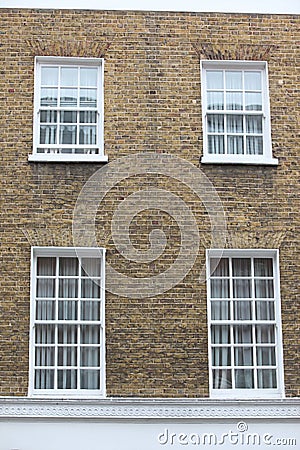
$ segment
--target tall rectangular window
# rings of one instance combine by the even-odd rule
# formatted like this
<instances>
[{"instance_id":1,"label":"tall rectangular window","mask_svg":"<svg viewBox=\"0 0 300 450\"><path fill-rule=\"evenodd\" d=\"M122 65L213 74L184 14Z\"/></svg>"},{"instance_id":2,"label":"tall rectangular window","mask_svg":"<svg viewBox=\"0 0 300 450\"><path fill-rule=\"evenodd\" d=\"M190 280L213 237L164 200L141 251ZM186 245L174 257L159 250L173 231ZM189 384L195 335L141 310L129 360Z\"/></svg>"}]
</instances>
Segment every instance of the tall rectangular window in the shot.
<instances>
[{"instance_id":1,"label":"tall rectangular window","mask_svg":"<svg viewBox=\"0 0 300 450\"><path fill-rule=\"evenodd\" d=\"M268 90L267 73L266 63L249 61L202 61L201 68L203 122L204 138L204 154L201 162L268 164L277 164L277 160L272 158L270 130L270 120Z\"/></svg>"},{"instance_id":2,"label":"tall rectangular window","mask_svg":"<svg viewBox=\"0 0 300 450\"><path fill-rule=\"evenodd\" d=\"M42 161L96 161L103 160L103 80L103 63L101 59L38 57L36 61L35 80L35 104L34 127L34 154L28 159Z\"/></svg>"},{"instance_id":3,"label":"tall rectangular window","mask_svg":"<svg viewBox=\"0 0 300 450\"><path fill-rule=\"evenodd\" d=\"M30 390L32 394L69 395L105 395L104 349L104 250L100 249L46 248L32 248L31 317L31 383Z\"/></svg>"},{"instance_id":4,"label":"tall rectangular window","mask_svg":"<svg viewBox=\"0 0 300 450\"><path fill-rule=\"evenodd\" d=\"M279 290L278 257L277 252L272 250L248 250L232 251L226 250L222 253L210 249L208 253L208 289L209 349L211 394L215 397L256 397L281 396L283 392L281 328Z\"/></svg>"}]
</instances>

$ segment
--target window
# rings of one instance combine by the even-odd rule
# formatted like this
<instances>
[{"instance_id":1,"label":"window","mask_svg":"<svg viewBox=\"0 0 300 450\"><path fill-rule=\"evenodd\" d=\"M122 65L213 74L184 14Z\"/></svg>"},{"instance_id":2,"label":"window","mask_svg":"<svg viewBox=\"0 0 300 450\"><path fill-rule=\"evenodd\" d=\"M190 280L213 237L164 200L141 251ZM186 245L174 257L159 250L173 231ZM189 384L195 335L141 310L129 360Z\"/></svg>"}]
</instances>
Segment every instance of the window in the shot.
<instances>
[{"instance_id":1,"label":"window","mask_svg":"<svg viewBox=\"0 0 300 450\"><path fill-rule=\"evenodd\" d=\"M34 142L34 153L28 157L30 161L99 161L108 161L103 152L103 61L99 59L51 57L36 57L35 81Z\"/></svg>"},{"instance_id":2,"label":"window","mask_svg":"<svg viewBox=\"0 0 300 450\"><path fill-rule=\"evenodd\" d=\"M104 250L92 248L50 248L32 247L31 315L31 359L30 393L40 395L68 395L103 396L105 392L105 374L104 367L105 363L104 330Z\"/></svg>"},{"instance_id":3,"label":"window","mask_svg":"<svg viewBox=\"0 0 300 450\"><path fill-rule=\"evenodd\" d=\"M209 353L210 367L210 384L212 397L255 397L282 396L283 392L282 353L279 287L278 254L277 250L249 250L225 251L209 250L207 260L209 277L208 282Z\"/></svg>"},{"instance_id":4,"label":"window","mask_svg":"<svg viewBox=\"0 0 300 450\"><path fill-rule=\"evenodd\" d=\"M202 81L202 104L204 139L204 153L201 163L226 163L271 164L275 165L279 162L272 157L267 73L267 66L266 62L242 61L202 61L201 65Z\"/></svg>"}]
</instances>

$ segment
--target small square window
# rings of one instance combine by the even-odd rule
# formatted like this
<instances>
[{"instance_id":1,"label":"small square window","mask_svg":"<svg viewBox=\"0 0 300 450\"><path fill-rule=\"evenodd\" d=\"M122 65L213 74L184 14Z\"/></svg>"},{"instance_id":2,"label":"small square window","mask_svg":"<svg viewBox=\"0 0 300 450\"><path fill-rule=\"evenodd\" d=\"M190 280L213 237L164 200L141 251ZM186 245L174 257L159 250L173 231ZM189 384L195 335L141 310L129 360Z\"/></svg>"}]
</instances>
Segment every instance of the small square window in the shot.
<instances>
[{"instance_id":1,"label":"small square window","mask_svg":"<svg viewBox=\"0 0 300 450\"><path fill-rule=\"evenodd\" d=\"M267 66L266 62L242 61L201 61L202 103L204 145L202 163L222 163L265 164L277 165L278 161L272 156L267 71Z\"/></svg>"}]
</instances>

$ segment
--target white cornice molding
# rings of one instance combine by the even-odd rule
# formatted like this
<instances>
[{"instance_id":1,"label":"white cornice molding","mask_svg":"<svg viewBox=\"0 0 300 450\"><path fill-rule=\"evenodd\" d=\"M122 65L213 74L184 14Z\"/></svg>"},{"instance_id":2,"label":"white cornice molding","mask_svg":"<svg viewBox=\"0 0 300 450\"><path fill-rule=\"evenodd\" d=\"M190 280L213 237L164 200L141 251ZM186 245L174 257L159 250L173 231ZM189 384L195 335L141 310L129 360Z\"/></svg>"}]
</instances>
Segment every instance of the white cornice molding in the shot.
<instances>
[{"instance_id":1,"label":"white cornice molding","mask_svg":"<svg viewBox=\"0 0 300 450\"><path fill-rule=\"evenodd\" d=\"M152 398L142 399L108 398L103 400L65 399L44 399L17 397L0 397L0 419L7 418L47 418L51 419L58 418L103 419L202 419L213 419L218 420L228 418L237 419L241 418L290 419L300 419L300 398L276 400L222 400L218 401L205 399L156 399Z\"/></svg>"}]
</instances>

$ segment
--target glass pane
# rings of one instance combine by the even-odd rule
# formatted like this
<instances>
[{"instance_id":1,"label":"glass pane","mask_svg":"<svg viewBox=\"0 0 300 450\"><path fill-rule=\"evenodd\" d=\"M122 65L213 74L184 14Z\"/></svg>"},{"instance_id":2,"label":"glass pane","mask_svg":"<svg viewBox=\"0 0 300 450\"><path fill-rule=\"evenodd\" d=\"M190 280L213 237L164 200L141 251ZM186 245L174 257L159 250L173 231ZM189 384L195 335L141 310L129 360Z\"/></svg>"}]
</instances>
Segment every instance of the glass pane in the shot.
<instances>
[{"instance_id":1,"label":"glass pane","mask_svg":"<svg viewBox=\"0 0 300 450\"><path fill-rule=\"evenodd\" d=\"M231 364L231 348L229 347L213 347L212 350L212 365L215 366L230 366Z\"/></svg>"},{"instance_id":2,"label":"glass pane","mask_svg":"<svg viewBox=\"0 0 300 450\"><path fill-rule=\"evenodd\" d=\"M274 298L273 280L255 280L255 297L258 298Z\"/></svg>"},{"instance_id":3,"label":"glass pane","mask_svg":"<svg viewBox=\"0 0 300 450\"><path fill-rule=\"evenodd\" d=\"M230 133L243 133L243 116L241 115L227 115L227 132Z\"/></svg>"},{"instance_id":4,"label":"glass pane","mask_svg":"<svg viewBox=\"0 0 300 450\"><path fill-rule=\"evenodd\" d=\"M225 153L224 146L224 136L213 136L209 135L208 138L208 153L211 154L223 154Z\"/></svg>"},{"instance_id":5,"label":"glass pane","mask_svg":"<svg viewBox=\"0 0 300 450\"><path fill-rule=\"evenodd\" d=\"M78 296L78 280L76 279L60 279L59 282L59 297L62 298L77 298Z\"/></svg>"},{"instance_id":6,"label":"glass pane","mask_svg":"<svg viewBox=\"0 0 300 450\"><path fill-rule=\"evenodd\" d=\"M254 388L254 381L253 370L251 369L237 369L235 372L235 387L238 389L250 389Z\"/></svg>"},{"instance_id":7,"label":"glass pane","mask_svg":"<svg viewBox=\"0 0 300 450\"><path fill-rule=\"evenodd\" d=\"M51 344L55 343L55 326L53 325L36 325L35 332L35 343L38 344Z\"/></svg>"},{"instance_id":8,"label":"glass pane","mask_svg":"<svg viewBox=\"0 0 300 450\"><path fill-rule=\"evenodd\" d=\"M67 125L62 125L60 128L60 143L63 144L76 144L77 138L77 126Z\"/></svg>"},{"instance_id":9,"label":"glass pane","mask_svg":"<svg viewBox=\"0 0 300 450\"><path fill-rule=\"evenodd\" d=\"M77 318L77 302L75 301L71 301L68 300L64 301L59 301L58 304L58 319L61 320L76 320Z\"/></svg>"},{"instance_id":10,"label":"glass pane","mask_svg":"<svg viewBox=\"0 0 300 450\"><path fill-rule=\"evenodd\" d=\"M77 86L78 84L78 69L73 67L62 67L61 70L61 86Z\"/></svg>"},{"instance_id":11,"label":"glass pane","mask_svg":"<svg viewBox=\"0 0 300 450\"><path fill-rule=\"evenodd\" d=\"M227 139L227 153L230 154L243 154L244 152L244 148L243 137L241 136L228 136Z\"/></svg>"},{"instance_id":12,"label":"glass pane","mask_svg":"<svg viewBox=\"0 0 300 450\"><path fill-rule=\"evenodd\" d=\"M234 343L238 344L251 343L252 343L253 340L252 335L252 329L251 325L239 325L233 327L234 335Z\"/></svg>"},{"instance_id":13,"label":"glass pane","mask_svg":"<svg viewBox=\"0 0 300 450\"><path fill-rule=\"evenodd\" d=\"M96 126L80 126L79 131L79 142L80 144L95 145L97 141L96 130Z\"/></svg>"},{"instance_id":14,"label":"glass pane","mask_svg":"<svg viewBox=\"0 0 300 450\"><path fill-rule=\"evenodd\" d=\"M257 301L256 304L256 319L259 320L275 320L274 303L273 301Z\"/></svg>"},{"instance_id":15,"label":"glass pane","mask_svg":"<svg viewBox=\"0 0 300 450\"><path fill-rule=\"evenodd\" d=\"M82 279L82 284L81 297L84 298L100 298L100 280L95 280L95 281L88 279Z\"/></svg>"},{"instance_id":16,"label":"glass pane","mask_svg":"<svg viewBox=\"0 0 300 450\"><path fill-rule=\"evenodd\" d=\"M246 116L246 132L252 134L262 134L262 117L260 116Z\"/></svg>"},{"instance_id":17,"label":"glass pane","mask_svg":"<svg viewBox=\"0 0 300 450\"><path fill-rule=\"evenodd\" d=\"M61 111L60 114L60 122L63 123L76 123L77 121L77 112L75 111Z\"/></svg>"},{"instance_id":18,"label":"glass pane","mask_svg":"<svg viewBox=\"0 0 300 450\"><path fill-rule=\"evenodd\" d=\"M70 106L72 107L77 106L77 98L78 92L77 94L77 89L67 88L63 89L61 89L60 98L60 105L63 106Z\"/></svg>"},{"instance_id":19,"label":"glass pane","mask_svg":"<svg viewBox=\"0 0 300 450\"><path fill-rule=\"evenodd\" d=\"M71 325L59 325L58 328L58 343L61 344L76 344L77 342L77 326Z\"/></svg>"},{"instance_id":20,"label":"glass pane","mask_svg":"<svg viewBox=\"0 0 300 450\"><path fill-rule=\"evenodd\" d=\"M229 280L227 279L211 279L211 298L229 298Z\"/></svg>"},{"instance_id":21,"label":"glass pane","mask_svg":"<svg viewBox=\"0 0 300 450\"><path fill-rule=\"evenodd\" d=\"M100 348L98 347L81 347L80 352L80 365L83 367L99 367L100 365Z\"/></svg>"},{"instance_id":22,"label":"glass pane","mask_svg":"<svg viewBox=\"0 0 300 450\"><path fill-rule=\"evenodd\" d=\"M262 109L262 97L260 93L252 93L246 92L245 95L245 108L246 110L261 111Z\"/></svg>"},{"instance_id":23,"label":"glass pane","mask_svg":"<svg viewBox=\"0 0 300 450\"><path fill-rule=\"evenodd\" d=\"M224 115L218 114L209 114L207 117L207 122L208 132L211 132L220 133L224 132Z\"/></svg>"},{"instance_id":24,"label":"glass pane","mask_svg":"<svg viewBox=\"0 0 300 450\"><path fill-rule=\"evenodd\" d=\"M56 123L57 121L57 111L50 110L44 111L40 111L40 123Z\"/></svg>"},{"instance_id":25,"label":"glass pane","mask_svg":"<svg viewBox=\"0 0 300 450\"><path fill-rule=\"evenodd\" d=\"M254 274L255 276L272 277L273 275L273 259L271 258L255 258L254 261Z\"/></svg>"},{"instance_id":26,"label":"glass pane","mask_svg":"<svg viewBox=\"0 0 300 450\"><path fill-rule=\"evenodd\" d=\"M98 370L81 370L80 373L80 385L81 389L100 389L100 371Z\"/></svg>"},{"instance_id":27,"label":"glass pane","mask_svg":"<svg viewBox=\"0 0 300 450\"><path fill-rule=\"evenodd\" d=\"M81 302L81 320L100 321L101 319L101 313L100 302L96 301L85 301Z\"/></svg>"},{"instance_id":28,"label":"glass pane","mask_svg":"<svg viewBox=\"0 0 300 450\"><path fill-rule=\"evenodd\" d=\"M41 67L41 85L44 86L58 86L58 67Z\"/></svg>"},{"instance_id":29,"label":"glass pane","mask_svg":"<svg viewBox=\"0 0 300 450\"><path fill-rule=\"evenodd\" d=\"M55 125L51 125L53 126L40 126L40 144L56 144L57 142L57 126Z\"/></svg>"},{"instance_id":30,"label":"glass pane","mask_svg":"<svg viewBox=\"0 0 300 450\"><path fill-rule=\"evenodd\" d=\"M58 366L76 366L77 364L77 348L75 347L58 347Z\"/></svg>"},{"instance_id":31,"label":"glass pane","mask_svg":"<svg viewBox=\"0 0 300 450\"><path fill-rule=\"evenodd\" d=\"M232 375L231 370L225 369L214 369L213 372L213 388L216 389L228 389L232 388Z\"/></svg>"},{"instance_id":32,"label":"glass pane","mask_svg":"<svg viewBox=\"0 0 300 450\"><path fill-rule=\"evenodd\" d=\"M210 261L210 268L211 276L229 276L229 259L227 258L220 258L222 259L216 258L211 258Z\"/></svg>"},{"instance_id":33,"label":"glass pane","mask_svg":"<svg viewBox=\"0 0 300 450\"><path fill-rule=\"evenodd\" d=\"M249 91L250 90L261 90L261 72L257 71L258 72L253 71L249 71L248 73L246 70L244 74L245 90Z\"/></svg>"},{"instance_id":34,"label":"glass pane","mask_svg":"<svg viewBox=\"0 0 300 450\"><path fill-rule=\"evenodd\" d=\"M35 389L54 389L54 370L42 369L35 371L35 379L34 386L35 384Z\"/></svg>"},{"instance_id":35,"label":"glass pane","mask_svg":"<svg viewBox=\"0 0 300 450\"><path fill-rule=\"evenodd\" d=\"M223 92L217 92L211 91L213 92L207 92L207 109L210 110L224 110L224 96Z\"/></svg>"},{"instance_id":36,"label":"glass pane","mask_svg":"<svg viewBox=\"0 0 300 450\"><path fill-rule=\"evenodd\" d=\"M35 352L35 365L38 366L54 366L55 362L55 351L54 347L36 347Z\"/></svg>"},{"instance_id":37,"label":"glass pane","mask_svg":"<svg viewBox=\"0 0 300 450\"><path fill-rule=\"evenodd\" d=\"M252 366L253 364L253 351L252 347L237 347L234 349L235 359L235 365L238 366Z\"/></svg>"},{"instance_id":38,"label":"glass pane","mask_svg":"<svg viewBox=\"0 0 300 450\"><path fill-rule=\"evenodd\" d=\"M82 258L81 261L81 275L83 276L96 277L100 277L101 273L101 259L99 258Z\"/></svg>"},{"instance_id":39,"label":"glass pane","mask_svg":"<svg viewBox=\"0 0 300 450\"><path fill-rule=\"evenodd\" d=\"M81 328L81 344L100 344L100 327L98 326L83 325L79 328Z\"/></svg>"},{"instance_id":40,"label":"glass pane","mask_svg":"<svg viewBox=\"0 0 300 450\"><path fill-rule=\"evenodd\" d=\"M243 97L242 93L236 92L227 92L226 95L226 109L229 110L242 110L243 108Z\"/></svg>"},{"instance_id":41,"label":"glass pane","mask_svg":"<svg viewBox=\"0 0 300 450\"><path fill-rule=\"evenodd\" d=\"M207 89L223 89L224 85L223 84L223 71L214 71L208 70L206 73Z\"/></svg>"},{"instance_id":42,"label":"glass pane","mask_svg":"<svg viewBox=\"0 0 300 450\"><path fill-rule=\"evenodd\" d=\"M236 298L251 298L251 294L252 290L251 281L250 279L236 279L234 280L233 281L233 297Z\"/></svg>"},{"instance_id":43,"label":"glass pane","mask_svg":"<svg viewBox=\"0 0 300 450\"><path fill-rule=\"evenodd\" d=\"M40 106L57 106L58 93L57 89L43 88L41 90Z\"/></svg>"},{"instance_id":44,"label":"glass pane","mask_svg":"<svg viewBox=\"0 0 300 450\"><path fill-rule=\"evenodd\" d=\"M211 328L211 339L213 344L226 344L230 343L230 326L228 325L213 325Z\"/></svg>"},{"instance_id":45,"label":"glass pane","mask_svg":"<svg viewBox=\"0 0 300 450\"><path fill-rule=\"evenodd\" d=\"M230 304L229 302L221 301L211 301L211 315L212 320L229 320L230 318Z\"/></svg>"},{"instance_id":46,"label":"glass pane","mask_svg":"<svg viewBox=\"0 0 300 450\"><path fill-rule=\"evenodd\" d=\"M58 386L57 384L58 389L76 389L77 387L77 371L75 370L70 370L64 369L66 370L58 370Z\"/></svg>"},{"instance_id":47,"label":"glass pane","mask_svg":"<svg viewBox=\"0 0 300 450\"><path fill-rule=\"evenodd\" d=\"M263 141L262 137L258 136L257 137L247 136L246 142L247 146L247 154L254 155L262 155L263 153Z\"/></svg>"},{"instance_id":48,"label":"glass pane","mask_svg":"<svg viewBox=\"0 0 300 450\"><path fill-rule=\"evenodd\" d=\"M80 114L80 123L97 123L97 113L94 111L81 111Z\"/></svg>"},{"instance_id":49,"label":"glass pane","mask_svg":"<svg viewBox=\"0 0 300 450\"><path fill-rule=\"evenodd\" d=\"M37 297L46 298L54 298L55 296L55 279L49 279L39 278L41 279L37 279Z\"/></svg>"},{"instance_id":50,"label":"glass pane","mask_svg":"<svg viewBox=\"0 0 300 450\"><path fill-rule=\"evenodd\" d=\"M48 300L44 301L37 301L36 304L36 320L55 320L55 313L56 309L55 304L55 299L54 301Z\"/></svg>"},{"instance_id":51,"label":"glass pane","mask_svg":"<svg viewBox=\"0 0 300 450\"><path fill-rule=\"evenodd\" d=\"M277 383L276 370L272 369L260 369L257 371L258 379L258 388L273 388L273 389L277 388Z\"/></svg>"},{"instance_id":52,"label":"glass pane","mask_svg":"<svg viewBox=\"0 0 300 450\"><path fill-rule=\"evenodd\" d=\"M92 107L97 107L97 90L95 89L80 89L80 106Z\"/></svg>"},{"instance_id":53,"label":"glass pane","mask_svg":"<svg viewBox=\"0 0 300 450\"><path fill-rule=\"evenodd\" d=\"M226 89L242 90L242 72L240 71L226 71L225 74L225 83Z\"/></svg>"},{"instance_id":54,"label":"glass pane","mask_svg":"<svg viewBox=\"0 0 300 450\"><path fill-rule=\"evenodd\" d=\"M98 69L96 68L85 68L81 67L80 70L80 86L84 86L95 87L97 86L97 79Z\"/></svg>"},{"instance_id":55,"label":"glass pane","mask_svg":"<svg viewBox=\"0 0 300 450\"><path fill-rule=\"evenodd\" d=\"M59 275L62 276L77 276L78 274L78 270L79 262L77 258L63 257L62 256L59 260Z\"/></svg>"},{"instance_id":56,"label":"glass pane","mask_svg":"<svg viewBox=\"0 0 300 450\"><path fill-rule=\"evenodd\" d=\"M275 348L273 347L258 347L257 350L257 365L276 365Z\"/></svg>"},{"instance_id":57,"label":"glass pane","mask_svg":"<svg viewBox=\"0 0 300 450\"><path fill-rule=\"evenodd\" d=\"M249 258L232 258L232 266L233 276L236 277L247 277L251 276L251 259Z\"/></svg>"},{"instance_id":58,"label":"glass pane","mask_svg":"<svg viewBox=\"0 0 300 450\"><path fill-rule=\"evenodd\" d=\"M37 275L50 276L55 276L56 266L56 258L54 257L38 257L37 260Z\"/></svg>"},{"instance_id":59,"label":"glass pane","mask_svg":"<svg viewBox=\"0 0 300 450\"><path fill-rule=\"evenodd\" d=\"M275 332L274 325L263 325L261 326L256 326L256 342L259 343L275 343Z\"/></svg>"},{"instance_id":60,"label":"glass pane","mask_svg":"<svg viewBox=\"0 0 300 450\"><path fill-rule=\"evenodd\" d=\"M251 320L252 318L252 305L251 301L235 301L234 304L234 320Z\"/></svg>"}]
</instances>

